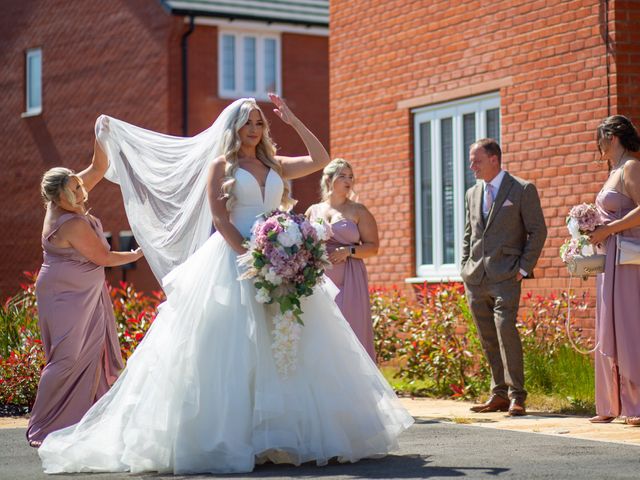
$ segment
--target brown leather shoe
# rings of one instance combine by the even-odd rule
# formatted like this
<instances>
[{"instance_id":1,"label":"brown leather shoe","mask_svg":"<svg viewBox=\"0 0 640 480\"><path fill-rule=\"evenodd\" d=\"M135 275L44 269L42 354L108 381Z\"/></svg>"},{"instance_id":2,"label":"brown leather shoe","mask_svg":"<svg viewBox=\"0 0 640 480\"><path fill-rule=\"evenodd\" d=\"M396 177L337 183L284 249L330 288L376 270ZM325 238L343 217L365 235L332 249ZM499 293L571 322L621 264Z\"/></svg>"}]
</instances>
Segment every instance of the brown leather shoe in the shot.
<instances>
[{"instance_id":1,"label":"brown leather shoe","mask_svg":"<svg viewBox=\"0 0 640 480\"><path fill-rule=\"evenodd\" d=\"M526 411L525 407L524 400L512 398L508 410L508 416L522 416L526 415Z\"/></svg>"},{"instance_id":2,"label":"brown leather shoe","mask_svg":"<svg viewBox=\"0 0 640 480\"><path fill-rule=\"evenodd\" d=\"M472 406L470 409L472 412L481 413L485 413L501 411L508 411L509 406L509 402L507 399L496 394L492 394L488 400L488 401L482 404Z\"/></svg>"}]
</instances>

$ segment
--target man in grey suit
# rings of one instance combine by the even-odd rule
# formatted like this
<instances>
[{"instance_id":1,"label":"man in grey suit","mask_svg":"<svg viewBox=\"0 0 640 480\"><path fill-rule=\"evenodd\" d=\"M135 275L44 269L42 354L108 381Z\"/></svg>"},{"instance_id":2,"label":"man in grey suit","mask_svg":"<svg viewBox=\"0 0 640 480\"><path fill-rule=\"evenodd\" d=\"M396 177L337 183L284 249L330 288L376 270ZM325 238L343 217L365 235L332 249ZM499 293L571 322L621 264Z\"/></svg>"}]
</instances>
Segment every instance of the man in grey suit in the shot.
<instances>
[{"instance_id":1,"label":"man in grey suit","mask_svg":"<svg viewBox=\"0 0 640 480\"><path fill-rule=\"evenodd\" d=\"M501 169L501 148L494 139L480 139L470 147L470 167L476 178L482 180L466 192L466 217L461 266L461 275L464 282L467 298L492 375L492 391L489 401L471 408L476 412L508 411L513 416L526 414L525 401L527 393L524 387L524 373L522 347L516 325L521 289L521 279L532 277L534 267L540 255L547 235L547 231L538 193L533 184L513 176Z\"/></svg>"}]
</instances>

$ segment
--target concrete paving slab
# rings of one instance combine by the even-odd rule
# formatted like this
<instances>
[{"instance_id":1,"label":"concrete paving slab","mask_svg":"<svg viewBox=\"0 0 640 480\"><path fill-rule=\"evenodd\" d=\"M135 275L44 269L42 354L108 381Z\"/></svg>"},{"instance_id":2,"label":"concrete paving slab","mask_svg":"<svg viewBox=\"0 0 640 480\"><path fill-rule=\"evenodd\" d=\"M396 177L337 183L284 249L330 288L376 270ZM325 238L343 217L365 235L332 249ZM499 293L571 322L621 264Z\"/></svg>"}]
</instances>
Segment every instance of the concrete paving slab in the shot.
<instances>
[{"instance_id":1,"label":"concrete paving slab","mask_svg":"<svg viewBox=\"0 0 640 480\"><path fill-rule=\"evenodd\" d=\"M592 424L588 421L588 417L564 415L531 411L528 415L521 417L510 417L505 412L485 413L476 413L469 411L473 403L469 402L424 398L401 398L401 402L411 413L414 417L498 429L554 435L599 441L613 442L640 446L640 427L627 426L620 418L609 424Z\"/></svg>"}]
</instances>

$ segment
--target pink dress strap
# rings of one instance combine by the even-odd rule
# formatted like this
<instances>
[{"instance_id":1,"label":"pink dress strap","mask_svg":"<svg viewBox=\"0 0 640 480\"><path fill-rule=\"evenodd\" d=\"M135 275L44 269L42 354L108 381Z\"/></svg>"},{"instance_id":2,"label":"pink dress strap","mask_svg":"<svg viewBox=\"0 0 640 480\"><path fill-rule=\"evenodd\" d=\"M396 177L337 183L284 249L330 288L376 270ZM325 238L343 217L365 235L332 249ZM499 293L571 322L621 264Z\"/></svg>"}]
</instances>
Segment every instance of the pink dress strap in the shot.
<instances>
[{"instance_id":1,"label":"pink dress strap","mask_svg":"<svg viewBox=\"0 0 640 480\"><path fill-rule=\"evenodd\" d=\"M84 220L91 225L91 223L87 217L83 215L76 213L66 213L59 216L54 223L52 230L47 234L42 236L45 240L49 241L50 237L56 233L63 224L70 220L74 218L80 218Z\"/></svg>"}]
</instances>

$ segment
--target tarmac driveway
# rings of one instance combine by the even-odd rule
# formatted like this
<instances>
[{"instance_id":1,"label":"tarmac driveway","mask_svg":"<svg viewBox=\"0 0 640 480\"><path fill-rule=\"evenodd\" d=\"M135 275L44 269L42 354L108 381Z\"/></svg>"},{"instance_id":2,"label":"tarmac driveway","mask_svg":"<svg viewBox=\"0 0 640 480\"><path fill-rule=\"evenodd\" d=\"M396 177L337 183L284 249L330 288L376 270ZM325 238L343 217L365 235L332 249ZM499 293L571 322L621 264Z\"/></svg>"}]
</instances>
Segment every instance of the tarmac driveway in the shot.
<instances>
[{"instance_id":1,"label":"tarmac driveway","mask_svg":"<svg viewBox=\"0 0 640 480\"><path fill-rule=\"evenodd\" d=\"M367 460L352 464L331 464L323 468L306 464L300 467L268 465L258 467L251 474L237 475L173 477L168 475L84 474L47 476L42 473L36 451L27 446L24 436L25 428L0 428L0 480L76 479L89 479L95 480L173 478L198 479L203 478L264 479L307 478L336 479L447 479L457 477L475 479L640 479L640 450L638 446L495 429L433 420L419 419L416 424L401 437L399 452L381 459Z\"/></svg>"}]
</instances>

